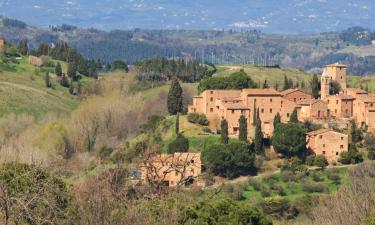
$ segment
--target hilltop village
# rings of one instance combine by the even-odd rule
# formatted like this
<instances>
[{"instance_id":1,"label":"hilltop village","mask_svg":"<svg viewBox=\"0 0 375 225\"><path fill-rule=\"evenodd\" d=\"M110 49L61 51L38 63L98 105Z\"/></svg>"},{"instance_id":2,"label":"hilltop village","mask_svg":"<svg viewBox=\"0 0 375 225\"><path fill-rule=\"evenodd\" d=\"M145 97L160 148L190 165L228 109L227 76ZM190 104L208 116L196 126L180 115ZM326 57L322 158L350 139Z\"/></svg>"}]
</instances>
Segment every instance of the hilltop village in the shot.
<instances>
[{"instance_id":1,"label":"hilltop village","mask_svg":"<svg viewBox=\"0 0 375 225\"><path fill-rule=\"evenodd\" d=\"M347 66L337 63L335 64L327 65L321 77L321 99L314 99L310 94L298 89L290 89L279 92L273 89L254 89L232 90L206 90L198 96L194 97L192 105L189 106L189 112L194 113L201 113L206 115L212 128L216 128L221 120L227 120L229 127L229 134L232 136L238 136L239 132L239 119L242 114L246 117L248 124L248 128L249 138L252 139L253 130L254 124L252 124L254 114L258 109L260 119L262 122L262 131L267 138L271 138L274 130L273 123L276 114L280 114L282 123L287 123L290 119L292 113L296 110L299 122L309 121L320 124L325 128L306 134L307 142L307 147L317 155L323 154L331 164L338 161L340 153L344 151L348 151L348 136L337 132L331 129L332 124L344 128L350 126L350 121L354 120L359 127L366 127L370 132L375 132L375 95L357 88L347 88ZM330 95L330 85L333 80L339 83L342 91L334 95Z\"/></svg>"}]
</instances>

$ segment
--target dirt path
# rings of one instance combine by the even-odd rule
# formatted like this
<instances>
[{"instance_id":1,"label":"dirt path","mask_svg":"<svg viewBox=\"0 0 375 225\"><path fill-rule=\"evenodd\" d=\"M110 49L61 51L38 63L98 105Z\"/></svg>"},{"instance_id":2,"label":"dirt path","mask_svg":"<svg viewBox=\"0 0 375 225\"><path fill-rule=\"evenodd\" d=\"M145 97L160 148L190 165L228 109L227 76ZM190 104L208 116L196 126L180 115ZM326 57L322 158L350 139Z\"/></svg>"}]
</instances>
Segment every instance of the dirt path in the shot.
<instances>
[{"instance_id":1,"label":"dirt path","mask_svg":"<svg viewBox=\"0 0 375 225\"><path fill-rule=\"evenodd\" d=\"M47 95L48 93L44 91L31 87L25 85L12 83L3 81L0 81L0 85L4 85L13 87L24 90L29 91L35 92L40 94L43 95Z\"/></svg>"}]
</instances>

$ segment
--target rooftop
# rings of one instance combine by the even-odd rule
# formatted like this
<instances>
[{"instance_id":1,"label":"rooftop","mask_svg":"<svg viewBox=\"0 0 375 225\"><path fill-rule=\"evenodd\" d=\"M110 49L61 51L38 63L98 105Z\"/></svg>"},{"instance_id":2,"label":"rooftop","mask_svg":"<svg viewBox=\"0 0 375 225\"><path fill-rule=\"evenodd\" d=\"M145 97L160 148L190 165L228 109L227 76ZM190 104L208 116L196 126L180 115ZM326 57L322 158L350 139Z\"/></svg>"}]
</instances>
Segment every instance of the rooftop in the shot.
<instances>
[{"instance_id":1,"label":"rooftop","mask_svg":"<svg viewBox=\"0 0 375 225\"><path fill-rule=\"evenodd\" d=\"M281 93L273 89L243 89L243 93L244 91L249 97L249 95L253 96L260 95L266 95L277 96L281 96Z\"/></svg>"},{"instance_id":2,"label":"rooftop","mask_svg":"<svg viewBox=\"0 0 375 225\"><path fill-rule=\"evenodd\" d=\"M336 63L327 65L326 67L336 67L347 68L347 66L338 62Z\"/></svg>"},{"instance_id":3,"label":"rooftop","mask_svg":"<svg viewBox=\"0 0 375 225\"><path fill-rule=\"evenodd\" d=\"M298 105L311 105L316 103L317 102L322 101L319 99L304 99L297 102Z\"/></svg>"},{"instance_id":4,"label":"rooftop","mask_svg":"<svg viewBox=\"0 0 375 225\"><path fill-rule=\"evenodd\" d=\"M301 92L305 93L305 92L299 89L288 89L280 92L282 96L284 96L298 91Z\"/></svg>"},{"instance_id":5,"label":"rooftop","mask_svg":"<svg viewBox=\"0 0 375 225\"><path fill-rule=\"evenodd\" d=\"M325 133L331 131L330 129L322 128L323 129L318 129L320 130L312 131L305 134L308 136L313 136Z\"/></svg>"}]
</instances>

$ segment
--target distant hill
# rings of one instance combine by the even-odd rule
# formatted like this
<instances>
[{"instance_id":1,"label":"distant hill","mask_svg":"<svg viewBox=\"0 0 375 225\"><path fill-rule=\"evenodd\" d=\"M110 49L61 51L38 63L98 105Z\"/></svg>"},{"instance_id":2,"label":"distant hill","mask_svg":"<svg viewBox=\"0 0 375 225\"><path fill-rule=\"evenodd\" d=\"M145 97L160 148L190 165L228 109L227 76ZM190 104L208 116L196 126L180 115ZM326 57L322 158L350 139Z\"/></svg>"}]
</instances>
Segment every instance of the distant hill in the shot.
<instances>
[{"instance_id":1,"label":"distant hill","mask_svg":"<svg viewBox=\"0 0 375 225\"><path fill-rule=\"evenodd\" d=\"M228 1L207 0L203 1L195 0L185 1L177 0L108 0L104 1L78 0L71 0L67 1L55 0L42 1L38 0L29 0L26 5L24 0L2 0L0 4L0 14L26 21L34 25L46 27L53 25L66 23L81 27L92 27L105 30L142 28L143 29L227 29L260 29L267 32L289 34L317 33L331 31L339 31L347 27L358 25L375 28L374 14L375 2L370 0L345 1L339 0L266 0L234 0Z\"/></svg>"},{"instance_id":2,"label":"distant hill","mask_svg":"<svg viewBox=\"0 0 375 225\"><path fill-rule=\"evenodd\" d=\"M118 30L108 31L81 28L65 24L48 28L42 28L28 25L24 22L2 17L0 21L0 36L4 38L11 43L16 44L22 39L27 38L31 48L35 48L41 43L55 43L61 41L67 42L89 58L98 59L106 63L118 59L124 60L128 63L155 57L182 57L188 60L195 59L202 63L225 64L234 64L277 65L311 71L321 70L324 65L340 61L349 65L349 73L357 75L375 74L375 57L370 51L365 55L357 54L356 49L360 49L364 46L369 46L375 37L374 31L360 27L354 27L339 33L335 32L306 35L285 35L264 33L258 30L249 30L240 32L228 31L186 30L147 30L137 29L125 31Z\"/></svg>"}]
</instances>

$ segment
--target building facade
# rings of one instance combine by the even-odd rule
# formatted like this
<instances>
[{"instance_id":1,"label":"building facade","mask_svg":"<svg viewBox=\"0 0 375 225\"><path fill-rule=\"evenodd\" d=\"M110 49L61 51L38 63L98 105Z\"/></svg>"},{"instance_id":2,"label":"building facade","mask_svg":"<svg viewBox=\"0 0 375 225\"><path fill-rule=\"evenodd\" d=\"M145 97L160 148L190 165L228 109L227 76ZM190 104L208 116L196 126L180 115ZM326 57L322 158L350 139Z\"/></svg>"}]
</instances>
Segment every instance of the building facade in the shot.
<instances>
[{"instance_id":1,"label":"building facade","mask_svg":"<svg viewBox=\"0 0 375 225\"><path fill-rule=\"evenodd\" d=\"M341 152L345 152L348 151L348 135L344 134L328 129L322 129L307 133L306 137L307 139L307 149L311 151L314 155L324 155L329 163L338 162Z\"/></svg>"}]
</instances>

